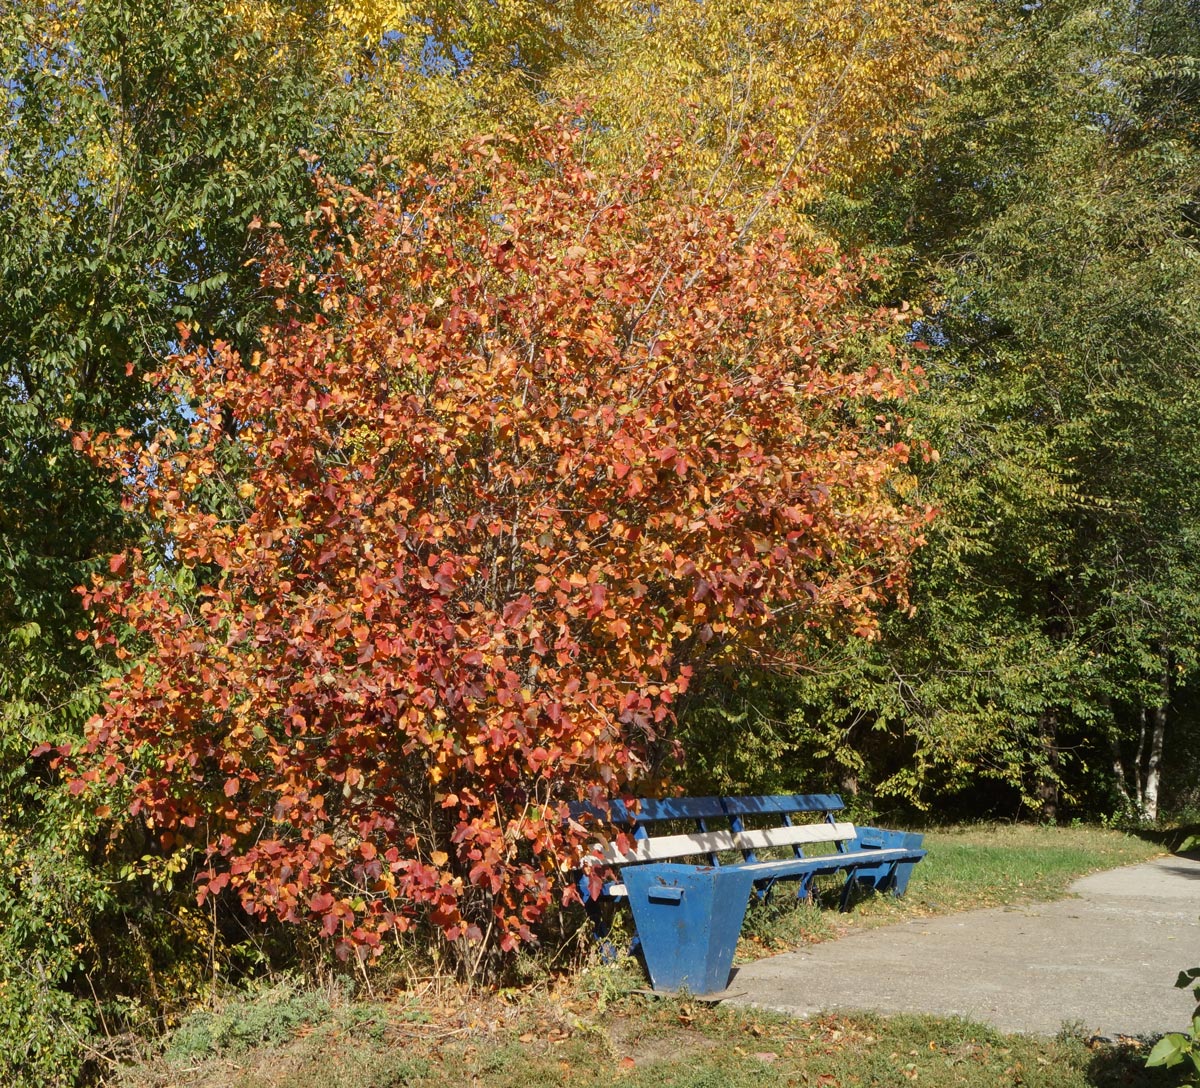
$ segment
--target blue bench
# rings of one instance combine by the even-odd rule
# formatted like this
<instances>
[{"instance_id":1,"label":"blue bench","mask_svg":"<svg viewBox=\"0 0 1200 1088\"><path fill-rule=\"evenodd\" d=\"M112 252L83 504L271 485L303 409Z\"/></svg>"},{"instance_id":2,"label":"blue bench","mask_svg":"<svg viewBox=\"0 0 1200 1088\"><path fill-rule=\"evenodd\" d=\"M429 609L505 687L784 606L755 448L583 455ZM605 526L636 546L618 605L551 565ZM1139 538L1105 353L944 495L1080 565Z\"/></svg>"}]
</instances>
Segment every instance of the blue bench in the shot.
<instances>
[{"instance_id":1,"label":"blue bench","mask_svg":"<svg viewBox=\"0 0 1200 1088\"><path fill-rule=\"evenodd\" d=\"M655 990L708 994L726 989L736 944L751 892L766 896L778 881L796 882L798 896L810 896L815 877L844 873L840 907L845 911L856 886L903 895L914 865L923 857L922 835L853 825L836 819L844 804L837 795L702 797L610 802L608 813L586 804L572 806L572 817L589 825L599 839L579 880L580 892L601 938L607 929L601 907L603 901L629 901L638 939ZM675 822L695 829L652 834L657 828ZM830 845L833 852L806 856L805 846ZM601 874L614 874L619 879L603 879Z\"/></svg>"}]
</instances>

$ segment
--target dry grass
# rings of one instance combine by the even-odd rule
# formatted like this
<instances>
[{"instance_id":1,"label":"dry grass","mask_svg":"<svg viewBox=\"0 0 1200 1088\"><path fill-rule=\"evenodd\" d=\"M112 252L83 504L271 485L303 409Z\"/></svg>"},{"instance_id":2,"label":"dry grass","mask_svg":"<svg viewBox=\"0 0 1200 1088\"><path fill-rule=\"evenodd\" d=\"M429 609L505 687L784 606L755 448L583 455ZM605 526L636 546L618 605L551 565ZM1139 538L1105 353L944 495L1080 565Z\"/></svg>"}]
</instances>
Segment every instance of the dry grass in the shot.
<instances>
[{"instance_id":1,"label":"dry grass","mask_svg":"<svg viewBox=\"0 0 1200 1088\"><path fill-rule=\"evenodd\" d=\"M336 1008L326 1022L297 1031L290 1040L237 1052L165 1055L127 1071L122 1088L398 1088L414 1084L429 1088L612 1088L761 1088L778 1085L838 1088L859 1085L892 1086L912 1083L930 1088L1019 1086L1033 1088L1174 1088L1180 1078L1142 1069L1146 1046L1136 1041L1114 1048L1067 1035L1054 1040L1004 1035L964 1020L927 1017L826 1016L803 1022L753 1010L717 1007L684 1000L625 997L602 1002L594 991L542 992L533 1000L514 1004L470 997L434 1010L431 1021L413 1025L409 1003L372 1005L370 1015Z\"/></svg>"}]
</instances>

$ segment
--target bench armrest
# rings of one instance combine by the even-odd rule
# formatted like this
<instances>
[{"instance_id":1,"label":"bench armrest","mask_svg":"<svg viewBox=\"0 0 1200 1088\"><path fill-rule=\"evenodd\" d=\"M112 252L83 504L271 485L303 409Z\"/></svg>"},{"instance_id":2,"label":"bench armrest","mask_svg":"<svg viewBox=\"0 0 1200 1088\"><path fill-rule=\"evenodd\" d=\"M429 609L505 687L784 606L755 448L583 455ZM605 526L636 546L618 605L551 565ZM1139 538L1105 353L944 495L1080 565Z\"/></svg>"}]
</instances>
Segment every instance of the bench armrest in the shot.
<instances>
[{"instance_id":1,"label":"bench armrest","mask_svg":"<svg viewBox=\"0 0 1200 1088\"><path fill-rule=\"evenodd\" d=\"M898 848L916 851L922 850L923 835L919 833L869 827L857 826L855 838L848 844L850 850L874 849L894 849Z\"/></svg>"}]
</instances>

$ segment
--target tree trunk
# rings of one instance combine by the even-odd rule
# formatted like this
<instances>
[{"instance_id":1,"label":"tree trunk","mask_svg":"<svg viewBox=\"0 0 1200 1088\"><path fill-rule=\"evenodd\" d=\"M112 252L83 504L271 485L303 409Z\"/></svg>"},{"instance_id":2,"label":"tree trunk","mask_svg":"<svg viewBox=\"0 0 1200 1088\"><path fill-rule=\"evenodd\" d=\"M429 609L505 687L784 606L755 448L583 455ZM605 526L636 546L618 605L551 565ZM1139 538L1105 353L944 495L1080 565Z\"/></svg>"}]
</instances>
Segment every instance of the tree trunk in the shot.
<instances>
[{"instance_id":1,"label":"tree trunk","mask_svg":"<svg viewBox=\"0 0 1200 1088\"><path fill-rule=\"evenodd\" d=\"M1136 815L1139 810L1139 803L1130 793L1127 785L1126 772L1122 759L1119 739L1114 735L1111 741L1111 745L1116 786L1117 791L1125 807L1127 813Z\"/></svg>"},{"instance_id":2,"label":"tree trunk","mask_svg":"<svg viewBox=\"0 0 1200 1088\"><path fill-rule=\"evenodd\" d=\"M1161 775L1161 765L1167 715L1167 708L1170 696L1170 681L1169 666L1165 666L1163 671L1159 705L1154 708L1152 715L1153 726L1150 742L1150 749L1141 801L1141 808L1145 819L1154 823L1158 816L1158 798Z\"/></svg>"},{"instance_id":3,"label":"tree trunk","mask_svg":"<svg viewBox=\"0 0 1200 1088\"><path fill-rule=\"evenodd\" d=\"M1039 734L1043 755L1043 762L1039 770L1039 780L1037 784L1037 797L1039 802L1041 818L1048 823L1056 823L1058 814L1059 788L1058 772L1059 764L1059 753L1056 745L1057 737L1057 714L1053 711L1048 711L1039 718Z\"/></svg>"},{"instance_id":4,"label":"tree trunk","mask_svg":"<svg viewBox=\"0 0 1200 1088\"><path fill-rule=\"evenodd\" d=\"M1147 714L1144 705L1139 712L1139 734L1137 747L1134 757L1133 764L1135 797L1138 805L1139 815L1141 815L1144 793L1143 775L1142 770L1146 736Z\"/></svg>"},{"instance_id":5,"label":"tree trunk","mask_svg":"<svg viewBox=\"0 0 1200 1088\"><path fill-rule=\"evenodd\" d=\"M1147 766L1141 806L1144 817L1148 822L1156 822L1158 815L1158 798L1161 773L1161 759L1167 714L1165 706L1156 707L1153 713L1153 730L1149 760Z\"/></svg>"}]
</instances>

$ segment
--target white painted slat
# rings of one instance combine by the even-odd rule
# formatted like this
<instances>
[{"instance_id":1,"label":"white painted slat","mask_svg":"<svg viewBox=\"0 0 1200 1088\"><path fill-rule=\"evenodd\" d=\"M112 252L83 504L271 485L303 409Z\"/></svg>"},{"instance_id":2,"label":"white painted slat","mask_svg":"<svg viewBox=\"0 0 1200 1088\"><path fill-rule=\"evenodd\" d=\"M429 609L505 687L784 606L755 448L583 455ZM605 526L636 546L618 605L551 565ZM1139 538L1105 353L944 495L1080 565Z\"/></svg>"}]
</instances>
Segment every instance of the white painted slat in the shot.
<instances>
[{"instance_id":1,"label":"white painted slat","mask_svg":"<svg viewBox=\"0 0 1200 1088\"><path fill-rule=\"evenodd\" d=\"M623 852L618 850L614 842L600 848L599 856L611 865L646 861L661 861L679 857L736 849L733 833L727 829L707 832L672 835L630 841L631 850Z\"/></svg>"},{"instance_id":2,"label":"white painted slat","mask_svg":"<svg viewBox=\"0 0 1200 1088\"><path fill-rule=\"evenodd\" d=\"M790 826L782 826L748 830L738 833L735 837L736 848L744 850L757 850L771 847L790 846L808 843L846 841L855 838L856 832L854 824L847 823L824 823Z\"/></svg>"},{"instance_id":3,"label":"white painted slat","mask_svg":"<svg viewBox=\"0 0 1200 1088\"><path fill-rule=\"evenodd\" d=\"M784 847L806 843L846 841L854 838L856 833L853 823L819 823L814 824L756 829L735 833L727 829L655 837L630 841L630 851L620 852L614 842L598 847L598 858L610 864L621 864L650 861L657 861L732 850L757 850L773 847Z\"/></svg>"}]
</instances>

